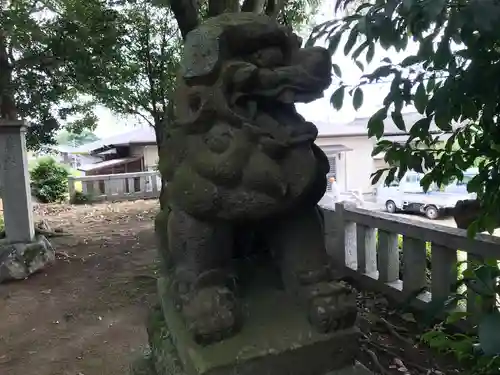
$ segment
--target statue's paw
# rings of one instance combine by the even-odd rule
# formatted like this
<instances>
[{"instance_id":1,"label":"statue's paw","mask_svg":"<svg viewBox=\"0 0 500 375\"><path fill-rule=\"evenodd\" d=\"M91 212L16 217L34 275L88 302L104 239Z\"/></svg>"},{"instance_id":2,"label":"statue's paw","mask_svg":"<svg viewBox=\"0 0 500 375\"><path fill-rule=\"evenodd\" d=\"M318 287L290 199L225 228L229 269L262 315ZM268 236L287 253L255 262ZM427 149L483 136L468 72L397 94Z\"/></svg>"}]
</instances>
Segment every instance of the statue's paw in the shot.
<instances>
[{"instance_id":1,"label":"statue's paw","mask_svg":"<svg viewBox=\"0 0 500 375\"><path fill-rule=\"evenodd\" d=\"M227 287L212 286L199 289L193 292L192 297L183 306L183 312L189 330L193 335L196 342L202 345L206 345L223 340L234 335L241 325L241 316L238 302L232 292Z\"/></svg>"},{"instance_id":2,"label":"statue's paw","mask_svg":"<svg viewBox=\"0 0 500 375\"><path fill-rule=\"evenodd\" d=\"M309 319L311 323L319 332L325 333L349 328L355 325L357 315L356 294L354 290L347 285L341 282L321 282L307 287L307 295L309 303Z\"/></svg>"}]
</instances>

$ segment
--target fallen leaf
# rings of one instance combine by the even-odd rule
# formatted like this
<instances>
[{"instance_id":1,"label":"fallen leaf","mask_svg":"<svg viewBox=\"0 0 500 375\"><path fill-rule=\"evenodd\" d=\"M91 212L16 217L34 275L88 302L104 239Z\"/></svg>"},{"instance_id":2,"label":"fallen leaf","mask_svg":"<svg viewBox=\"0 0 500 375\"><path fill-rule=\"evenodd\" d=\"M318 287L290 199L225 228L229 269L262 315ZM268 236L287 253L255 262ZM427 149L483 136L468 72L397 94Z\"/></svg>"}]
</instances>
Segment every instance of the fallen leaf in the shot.
<instances>
[{"instance_id":1,"label":"fallen leaf","mask_svg":"<svg viewBox=\"0 0 500 375\"><path fill-rule=\"evenodd\" d=\"M408 322L415 323L417 322L413 314L411 313L405 313L401 315L401 319L402 319Z\"/></svg>"}]
</instances>

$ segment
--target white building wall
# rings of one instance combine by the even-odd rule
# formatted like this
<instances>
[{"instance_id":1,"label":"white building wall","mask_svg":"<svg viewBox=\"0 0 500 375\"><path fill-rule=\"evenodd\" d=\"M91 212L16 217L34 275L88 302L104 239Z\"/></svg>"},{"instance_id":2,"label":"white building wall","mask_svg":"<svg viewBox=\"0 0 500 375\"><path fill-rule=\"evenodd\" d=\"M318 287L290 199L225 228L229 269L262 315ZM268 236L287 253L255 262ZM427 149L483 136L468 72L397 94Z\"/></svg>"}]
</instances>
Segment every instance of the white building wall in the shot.
<instances>
[{"instance_id":1,"label":"white building wall","mask_svg":"<svg viewBox=\"0 0 500 375\"><path fill-rule=\"evenodd\" d=\"M341 159L337 161L341 171L337 178L337 182L340 188L344 190L361 190L362 193L371 193L374 188L371 184L371 175L376 169L375 163L371 154L374 146L374 141L366 136L342 136L338 137L326 137L318 138L316 142L317 146L338 145L342 145L352 150L341 153Z\"/></svg>"},{"instance_id":2,"label":"white building wall","mask_svg":"<svg viewBox=\"0 0 500 375\"><path fill-rule=\"evenodd\" d=\"M144 152L143 150L145 169L150 170L157 166L159 161L158 150L156 145L147 145L149 146L144 146Z\"/></svg>"},{"instance_id":3,"label":"white building wall","mask_svg":"<svg viewBox=\"0 0 500 375\"><path fill-rule=\"evenodd\" d=\"M159 157L158 156L158 151L156 145L150 145L144 146L131 146L131 156L142 156L144 163L144 170L150 170L157 166Z\"/></svg>"}]
</instances>

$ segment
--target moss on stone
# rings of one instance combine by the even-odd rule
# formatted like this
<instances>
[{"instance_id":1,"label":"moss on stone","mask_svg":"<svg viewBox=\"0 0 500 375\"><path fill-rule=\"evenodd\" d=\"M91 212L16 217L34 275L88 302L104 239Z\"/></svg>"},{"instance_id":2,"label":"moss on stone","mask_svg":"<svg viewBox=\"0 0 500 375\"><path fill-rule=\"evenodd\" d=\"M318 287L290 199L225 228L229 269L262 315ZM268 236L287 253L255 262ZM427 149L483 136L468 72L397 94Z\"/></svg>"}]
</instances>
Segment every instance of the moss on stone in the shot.
<instances>
[{"instance_id":1,"label":"moss on stone","mask_svg":"<svg viewBox=\"0 0 500 375\"><path fill-rule=\"evenodd\" d=\"M330 334L320 334L308 323L306 310L296 305L296 301L282 290L270 288L264 280L260 280L246 291L244 303L246 320L241 332L230 338L208 346L201 346L195 343L183 320L173 304L170 295L170 280L161 277L158 281L158 289L163 310L156 312L150 325L150 342L156 361L159 365L157 369L159 375L178 374L171 369L173 365L182 366L187 375L251 375L268 372L263 369L272 369L275 375L288 375L327 372L334 369L352 366L359 347L358 339L359 333L355 328ZM312 357L315 364L308 363ZM163 316L168 320L167 327Z\"/></svg>"},{"instance_id":2,"label":"moss on stone","mask_svg":"<svg viewBox=\"0 0 500 375\"><path fill-rule=\"evenodd\" d=\"M165 208L158 213L155 218L155 232L158 242L158 247L160 258L162 265L162 271L168 270L171 266L171 260L168 242L168 219L170 212L170 208L165 204Z\"/></svg>"},{"instance_id":3,"label":"moss on stone","mask_svg":"<svg viewBox=\"0 0 500 375\"><path fill-rule=\"evenodd\" d=\"M185 375L176 353L176 349L172 343L168 329L165 323L161 307L157 304L151 311L149 316L147 329L149 338L149 342L151 353L150 355L152 363L157 375Z\"/></svg>"},{"instance_id":4,"label":"moss on stone","mask_svg":"<svg viewBox=\"0 0 500 375\"><path fill-rule=\"evenodd\" d=\"M275 197L284 197L287 191L287 184L280 166L273 160L262 152L255 152L251 157L245 171L243 182L244 186L260 191Z\"/></svg>"},{"instance_id":5,"label":"moss on stone","mask_svg":"<svg viewBox=\"0 0 500 375\"><path fill-rule=\"evenodd\" d=\"M195 213L199 215L205 215L209 213L213 213L217 211L218 198L219 198L217 187L208 180L203 178L186 165L182 165L178 169L175 174L173 182L167 186L168 194L177 205L190 213Z\"/></svg>"},{"instance_id":6,"label":"moss on stone","mask_svg":"<svg viewBox=\"0 0 500 375\"><path fill-rule=\"evenodd\" d=\"M157 375L152 358L150 353L143 353L136 359L132 363L130 369L130 375Z\"/></svg>"}]
</instances>

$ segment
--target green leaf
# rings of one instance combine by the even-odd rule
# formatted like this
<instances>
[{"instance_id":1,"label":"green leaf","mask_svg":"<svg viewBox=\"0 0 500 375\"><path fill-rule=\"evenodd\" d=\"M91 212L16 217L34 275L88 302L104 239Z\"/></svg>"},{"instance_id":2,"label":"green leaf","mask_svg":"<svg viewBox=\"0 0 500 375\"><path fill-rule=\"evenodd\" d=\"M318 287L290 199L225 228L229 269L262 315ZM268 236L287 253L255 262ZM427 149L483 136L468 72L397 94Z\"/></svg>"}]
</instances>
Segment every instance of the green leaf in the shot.
<instances>
[{"instance_id":1,"label":"green leaf","mask_svg":"<svg viewBox=\"0 0 500 375\"><path fill-rule=\"evenodd\" d=\"M380 169L375 172L371 174L371 181L372 185L376 185L378 183L380 179L386 171L388 169Z\"/></svg>"},{"instance_id":2,"label":"green leaf","mask_svg":"<svg viewBox=\"0 0 500 375\"><path fill-rule=\"evenodd\" d=\"M421 57L424 61L428 60L432 57L434 52L433 45L433 35L431 35L427 37L420 43L419 49L417 55Z\"/></svg>"},{"instance_id":3,"label":"green leaf","mask_svg":"<svg viewBox=\"0 0 500 375\"><path fill-rule=\"evenodd\" d=\"M439 129L445 131L452 131L453 129L451 123L451 119L452 121L449 105L443 104L445 105L441 105L437 108L436 109L435 116L434 120Z\"/></svg>"},{"instance_id":4,"label":"green leaf","mask_svg":"<svg viewBox=\"0 0 500 375\"><path fill-rule=\"evenodd\" d=\"M355 63L358 68L362 71L364 71L364 67L362 63L356 60Z\"/></svg>"},{"instance_id":5,"label":"green leaf","mask_svg":"<svg viewBox=\"0 0 500 375\"><path fill-rule=\"evenodd\" d=\"M331 56L333 56L337 50L338 47L342 36L342 32L338 32L330 38L328 46L328 52L329 52Z\"/></svg>"},{"instance_id":6,"label":"green leaf","mask_svg":"<svg viewBox=\"0 0 500 375\"><path fill-rule=\"evenodd\" d=\"M453 312L447 317L446 322L448 324L454 324L458 322L463 319L467 318L471 316L471 313L459 311L454 311L456 312Z\"/></svg>"},{"instance_id":7,"label":"green leaf","mask_svg":"<svg viewBox=\"0 0 500 375\"><path fill-rule=\"evenodd\" d=\"M432 118L430 117L425 117L415 122L411 128L409 133L411 137L409 138L417 138L422 136L426 134L428 134Z\"/></svg>"},{"instance_id":8,"label":"green leaf","mask_svg":"<svg viewBox=\"0 0 500 375\"><path fill-rule=\"evenodd\" d=\"M348 55L356 42L358 36L358 32L356 28L353 28L350 33L348 37L347 41L344 47L344 55Z\"/></svg>"},{"instance_id":9,"label":"green leaf","mask_svg":"<svg viewBox=\"0 0 500 375\"><path fill-rule=\"evenodd\" d=\"M434 77L432 77L428 80L426 90L427 88L427 92L431 92L434 88L436 83Z\"/></svg>"},{"instance_id":10,"label":"green leaf","mask_svg":"<svg viewBox=\"0 0 500 375\"><path fill-rule=\"evenodd\" d=\"M340 78L342 77L342 75L340 67L336 64L334 64L336 63L332 64L332 67L335 75Z\"/></svg>"},{"instance_id":11,"label":"green leaf","mask_svg":"<svg viewBox=\"0 0 500 375\"><path fill-rule=\"evenodd\" d=\"M444 69L447 65L450 60L450 59L454 59L451 53L449 42L444 36L443 39L439 44L436 53L433 58L436 70L437 69Z\"/></svg>"},{"instance_id":12,"label":"green leaf","mask_svg":"<svg viewBox=\"0 0 500 375\"><path fill-rule=\"evenodd\" d=\"M359 87L358 87L354 90L353 99L353 106L356 111L362 106L363 102L363 92L361 88Z\"/></svg>"},{"instance_id":13,"label":"green leaf","mask_svg":"<svg viewBox=\"0 0 500 375\"><path fill-rule=\"evenodd\" d=\"M332 105L334 109L339 110L342 108L345 94L345 86L340 86L332 95L330 100Z\"/></svg>"},{"instance_id":14,"label":"green leaf","mask_svg":"<svg viewBox=\"0 0 500 375\"><path fill-rule=\"evenodd\" d=\"M392 142L386 140L382 140L378 142L372 151L371 155L372 157L375 156L384 151L387 151L392 146Z\"/></svg>"},{"instance_id":15,"label":"green leaf","mask_svg":"<svg viewBox=\"0 0 500 375\"><path fill-rule=\"evenodd\" d=\"M357 60L361 53L368 47L369 47L370 43L367 41L363 43L353 52L352 57L353 60Z\"/></svg>"},{"instance_id":16,"label":"green leaf","mask_svg":"<svg viewBox=\"0 0 500 375\"><path fill-rule=\"evenodd\" d=\"M424 2L424 4L423 9L425 13L424 17L428 19L434 19L438 17L439 15L443 10L446 4L446 0L430 0L432 1L428 1Z\"/></svg>"},{"instance_id":17,"label":"green leaf","mask_svg":"<svg viewBox=\"0 0 500 375\"><path fill-rule=\"evenodd\" d=\"M367 80L371 81L376 80L382 78L384 78L388 76L394 72L394 68L390 65L386 65L379 67L372 72L371 74L367 74L362 77L369 79Z\"/></svg>"},{"instance_id":18,"label":"green leaf","mask_svg":"<svg viewBox=\"0 0 500 375\"><path fill-rule=\"evenodd\" d=\"M478 328L478 335L481 348L486 356L495 356L500 354L500 313L496 312L486 315L480 322Z\"/></svg>"},{"instance_id":19,"label":"green leaf","mask_svg":"<svg viewBox=\"0 0 500 375\"><path fill-rule=\"evenodd\" d=\"M368 48L366 55L366 60L368 64L373 60L375 49L375 44L372 42L371 42Z\"/></svg>"},{"instance_id":20,"label":"green leaf","mask_svg":"<svg viewBox=\"0 0 500 375\"><path fill-rule=\"evenodd\" d=\"M378 139L382 137L384 132L384 121L387 117L387 110L385 107L380 109L369 119L367 126L368 128L368 135L370 138L374 136Z\"/></svg>"},{"instance_id":21,"label":"green leaf","mask_svg":"<svg viewBox=\"0 0 500 375\"><path fill-rule=\"evenodd\" d=\"M428 98L425 87L423 82L422 82L418 85L414 98L414 103L415 107L420 114L423 114L425 111L426 105L427 107Z\"/></svg>"},{"instance_id":22,"label":"green leaf","mask_svg":"<svg viewBox=\"0 0 500 375\"><path fill-rule=\"evenodd\" d=\"M394 110L391 114L391 117L394 123L399 130L406 131L406 128L404 120L402 114L399 112L394 112Z\"/></svg>"},{"instance_id":23,"label":"green leaf","mask_svg":"<svg viewBox=\"0 0 500 375\"><path fill-rule=\"evenodd\" d=\"M418 63L422 62L422 58L420 56L416 55L412 55L407 57L399 64L403 67L408 67Z\"/></svg>"}]
</instances>

